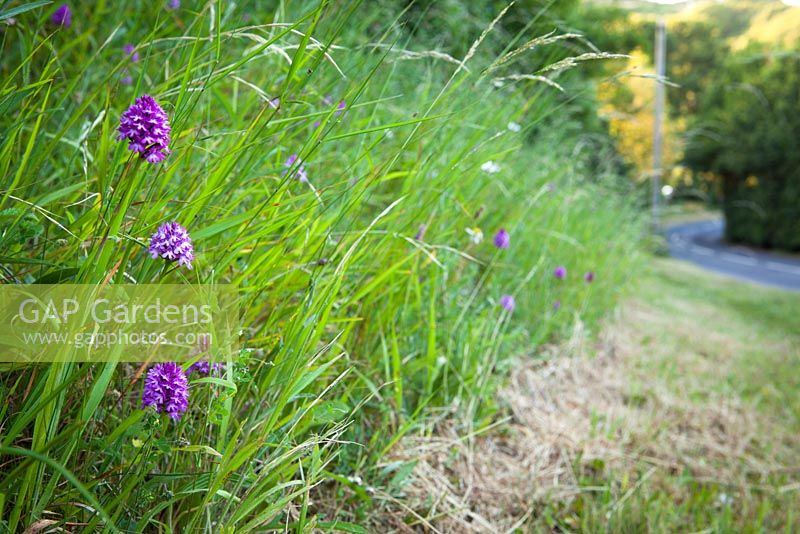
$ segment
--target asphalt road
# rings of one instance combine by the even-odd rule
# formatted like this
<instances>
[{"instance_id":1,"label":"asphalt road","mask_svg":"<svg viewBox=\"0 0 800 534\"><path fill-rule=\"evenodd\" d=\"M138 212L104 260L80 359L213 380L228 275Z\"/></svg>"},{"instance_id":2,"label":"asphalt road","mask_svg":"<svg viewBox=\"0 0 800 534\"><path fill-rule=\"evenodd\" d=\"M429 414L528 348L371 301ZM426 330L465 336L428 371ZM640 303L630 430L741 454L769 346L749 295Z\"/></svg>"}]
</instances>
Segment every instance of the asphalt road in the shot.
<instances>
[{"instance_id":1,"label":"asphalt road","mask_svg":"<svg viewBox=\"0 0 800 534\"><path fill-rule=\"evenodd\" d=\"M760 284L796 291L800 291L800 259L767 252L753 250L746 247L729 245L722 242L725 223L721 220L680 224L668 228L665 233L671 255L676 258L689 261L701 267L732 277Z\"/></svg>"}]
</instances>

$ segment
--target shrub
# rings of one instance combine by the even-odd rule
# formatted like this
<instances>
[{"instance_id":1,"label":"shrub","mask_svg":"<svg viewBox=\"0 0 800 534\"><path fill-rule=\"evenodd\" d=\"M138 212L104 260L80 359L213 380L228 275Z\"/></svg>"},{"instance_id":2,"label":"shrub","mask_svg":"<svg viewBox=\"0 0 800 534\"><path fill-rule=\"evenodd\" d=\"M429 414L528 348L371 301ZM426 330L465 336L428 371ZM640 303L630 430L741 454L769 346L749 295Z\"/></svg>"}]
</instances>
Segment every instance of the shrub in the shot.
<instances>
[{"instance_id":1,"label":"shrub","mask_svg":"<svg viewBox=\"0 0 800 534\"><path fill-rule=\"evenodd\" d=\"M723 194L723 207L726 220L726 236L730 241L800 251L800 115L796 112L800 89L800 58L795 54L765 54L756 49L749 49L731 59L703 100L686 149L685 161L693 170L712 172L721 179Z\"/></svg>"}]
</instances>

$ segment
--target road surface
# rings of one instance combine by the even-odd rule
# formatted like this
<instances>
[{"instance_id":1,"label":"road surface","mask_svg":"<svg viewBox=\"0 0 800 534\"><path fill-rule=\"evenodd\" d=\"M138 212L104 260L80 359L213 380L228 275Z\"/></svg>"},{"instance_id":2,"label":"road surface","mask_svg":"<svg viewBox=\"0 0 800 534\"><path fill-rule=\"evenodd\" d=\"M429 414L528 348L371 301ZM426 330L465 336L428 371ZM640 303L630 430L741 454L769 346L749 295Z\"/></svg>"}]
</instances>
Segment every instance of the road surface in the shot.
<instances>
[{"instance_id":1,"label":"road surface","mask_svg":"<svg viewBox=\"0 0 800 534\"><path fill-rule=\"evenodd\" d=\"M757 251L745 247L723 244L724 221L720 220L686 223L670 227L665 231L671 255L676 258L687 260L701 267L733 277L765 285L796 291L800 291L800 259L767 252Z\"/></svg>"}]
</instances>

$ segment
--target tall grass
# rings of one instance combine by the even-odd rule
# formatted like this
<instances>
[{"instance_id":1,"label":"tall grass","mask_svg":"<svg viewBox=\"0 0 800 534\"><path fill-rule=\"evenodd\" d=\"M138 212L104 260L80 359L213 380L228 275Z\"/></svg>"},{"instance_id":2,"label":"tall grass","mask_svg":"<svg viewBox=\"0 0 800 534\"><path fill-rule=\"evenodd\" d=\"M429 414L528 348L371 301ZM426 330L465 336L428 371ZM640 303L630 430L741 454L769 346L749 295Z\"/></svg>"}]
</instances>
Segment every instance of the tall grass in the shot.
<instances>
[{"instance_id":1,"label":"tall grass","mask_svg":"<svg viewBox=\"0 0 800 534\"><path fill-rule=\"evenodd\" d=\"M74 530L213 532L327 529L359 530L359 516L325 517L311 497L323 481L343 485L348 503L369 508L378 499L373 487L390 496L401 484L405 466L375 467L402 436L426 429L443 408L479 425L495 412L490 393L516 354L530 353L578 320L593 322L611 306L635 259L638 226L634 207L598 174L592 141L564 123L569 98L541 79L495 80L516 72L513 60L494 72L485 70L496 58L477 35L466 60L420 47L392 10L373 3L327 2L316 4L189 2L174 12L157 2L73 2L74 26L56 30L46 22L57 6L40 2L4 4L3 15L0 105L0 215L3 219L0 260L7 283L232 283L240 287L243 354L220 380L192 380L190 409L177 424L140 408L143 369L127 364L2 365L0 524L13 533L44 519ZM173 125L172 154L159 166L140 162L114 136L120 114L139 94L152 94L166 109ZM194 270L165 272L145 254L148 238L159 224L171 219L189 228L197 255ZM490 238L502 226L512 234L509 250L495 250ZM285 167L288 156L297 153L308 174L308 183L294 178L300 164ZM537 49L542 67L562 56L549 45ZM512 315L498 305L501 294L514 294L518 305ZM142 61L133 64L121 46L136 43ZM568 267L566 281L550 275L556 265ZM480 168L491 159L501 168L491 175ZM581 278L590 269L598 274L592 285ZM466 229L486 236L478 244Z\"/></svg>"}]
</instances>

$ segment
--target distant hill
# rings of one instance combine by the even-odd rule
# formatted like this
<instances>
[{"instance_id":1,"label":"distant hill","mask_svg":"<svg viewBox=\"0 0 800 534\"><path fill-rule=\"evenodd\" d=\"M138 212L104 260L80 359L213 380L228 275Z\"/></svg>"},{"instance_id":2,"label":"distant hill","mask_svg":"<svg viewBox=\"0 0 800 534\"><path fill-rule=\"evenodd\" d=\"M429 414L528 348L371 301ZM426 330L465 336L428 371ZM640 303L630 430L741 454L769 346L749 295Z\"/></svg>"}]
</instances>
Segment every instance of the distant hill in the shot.
<instances>
[{"instance_id":1,"label":"distant hill","mask_svg":"<svg viewBox=\"0 0 800 534\"><path fill-rule=\"evenodd\" d=\"M800 7L792 7L779 0L693 0L680 4L658 4L644 0L589 0L590 3L623 7L639 13L643 17L648 18L660 14L666 16L668 22L688 21L693 20L710 22L719 28L722 34L734 49L744 48L748 42L755 41L774 45L781 48L797 48L800 44Z\"/></svg>"},{"instance_id":2,"label":"distant hill","mask_svg":"<svg viewBox=\"0 0 800 534\"><path fill-rule=\"evenodd\" d=\"M670 15L668 19L681 20L704 20L712 23L719 28L723 36L728 39L733 49L743 49L748 42L755 41L772 44L782 48L795 47L800 41L800 7L791 7L778 0L729 0L722 2L712 1L695 2L692 6Z\"/></svg>"}]
</instances>

